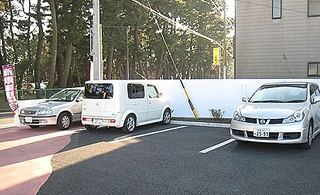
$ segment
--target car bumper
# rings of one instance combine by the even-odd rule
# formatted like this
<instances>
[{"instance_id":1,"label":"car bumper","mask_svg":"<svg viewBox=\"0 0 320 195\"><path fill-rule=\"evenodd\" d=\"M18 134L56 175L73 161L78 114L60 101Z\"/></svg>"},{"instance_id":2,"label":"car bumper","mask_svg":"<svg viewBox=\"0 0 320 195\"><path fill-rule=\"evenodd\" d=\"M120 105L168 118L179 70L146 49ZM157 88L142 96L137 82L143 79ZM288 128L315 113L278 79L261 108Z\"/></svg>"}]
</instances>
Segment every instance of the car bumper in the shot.
<instances>
[{"instance_id":1,"label":"car bumper","mask_svg":"<svg viewBox=\"0 0 320 195\"><path fill-rule=\"evenodd\" d=\"M36 116L32 115L32 116L23 115L19 115L19 119L21 124L28 125L37 125L41 126L50 125L56 125L57 123L57 117L56 115L44 116Z\"/></svg>"},{"instance_id":2,"label":"car bumper","mask_svg":"<svg viewBox=\"0 0 320 195\"><path fill-rule=\"evenodd\" d=\"M291 144L298 144L307 142L308 126L302 122L298 123L283 124L269 125L261 125L248 123L237 121L232 120L231 125L230 131L231 137L237 140L242 141L257 142L264 143L268 143ZM258 137L254 135L254 131L258 129L263 129L269 132L269 137Z\"/></svg>"},{"instance_id":3,"label":"car bumper","mask_svg":"<svg viewBox=\"0 0 320 195\"><path fill-rule=\"evenodd\" d=\"M81 121L83 125L86 125L99 126L110 127L114 127L119 128L123 126L123 122L121 122L121 120L119 116L117 117L112 117L90 116L91 117L83 115L82 114Z\"/></svg>"}]
</instances>

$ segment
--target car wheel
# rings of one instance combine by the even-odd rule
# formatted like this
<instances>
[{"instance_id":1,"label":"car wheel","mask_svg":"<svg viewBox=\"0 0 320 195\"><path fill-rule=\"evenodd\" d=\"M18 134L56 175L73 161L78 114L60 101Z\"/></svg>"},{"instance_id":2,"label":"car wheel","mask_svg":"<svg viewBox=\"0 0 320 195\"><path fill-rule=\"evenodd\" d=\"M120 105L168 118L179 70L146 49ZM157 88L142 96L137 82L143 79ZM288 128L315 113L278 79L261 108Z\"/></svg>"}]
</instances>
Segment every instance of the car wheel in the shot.
<instances>
[{"instance_id":1,"label":"car wheel","mask_svg":"<svg viewBox=\"0 0 320 195\"><path fill-rule=\"evenodd\" d=\"M301 147L304 149L310 149L313 141L313 125L311 121L308 128L307 142L302 144Z\"/></svg>"},{"instance_id":2,"label":"car wheel","mask_svg":"<svg viewBox=\"0 0 320 195\"><path fill-rule=\"evenodd\" d=\"M98 129L97 128L97 126L91 125L85 125L86 130L91 131Z\"/></svg>"},{"instance_id":3,"label":"car wheel","mask_svg":"<svg viewBox=\"0 0 320 195\"><path fill-rule=\"evenodd\" d=\"M166 125L170 123L171 121L171 110L170 109L166 109L163 114L163 117L162 124L166 124Z\"/></svg>"},{"instance_id":4,"label":"car wheel","mask_svg":"<svg viewBox=\"0 0 320 195\"><path fill-rule=\"evenodd\" d=\"M37 125L29 125L30 128L39 128L41 126Z\"/></svg>"},{"instance_id":5,"label":"car wheel","mask_svg":"<svg viewBox=\"0 0 320 195\"><path fill-rule=\"evenodd\" d=\"M124 125L122 128L122 131L125 133L132 133L136 126L136 120L134 115L131 114L127 116L125 120Z\"/></svg>"},{"instance_id":6,"label":"car wheel","mask_svg":"<svg viewBox=\"0 0 320 195\"><path fill-rule=\"evenodd\" d=\"M60 114L58 118L57 125L60 130L65 130L69 128L71 124L71 120L70 116L66 113L61 113L63 114Z\"/></svg>"}]
</instances>

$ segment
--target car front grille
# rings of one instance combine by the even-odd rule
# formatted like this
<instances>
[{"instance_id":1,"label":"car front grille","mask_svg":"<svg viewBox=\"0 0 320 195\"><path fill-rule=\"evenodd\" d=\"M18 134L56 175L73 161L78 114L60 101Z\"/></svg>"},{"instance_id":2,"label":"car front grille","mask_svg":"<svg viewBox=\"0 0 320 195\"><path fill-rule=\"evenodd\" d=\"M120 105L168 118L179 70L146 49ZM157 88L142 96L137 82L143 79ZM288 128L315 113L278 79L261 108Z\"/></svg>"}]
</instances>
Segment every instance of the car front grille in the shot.
<instances>
[{"instance_id":1,"label":"car front grille","mask_svg":"<svg viewBox=\"0 0 320 195\"><path fill-rule=\"evenodd\" d=\"M283 120L282 118L280 119L268 119L252 118L247 118L246 116L245 121L245 122L249 123L258 124L263 124L260 122L264 121L264 124L282 124Z\"/></svg>"}]
</instances>

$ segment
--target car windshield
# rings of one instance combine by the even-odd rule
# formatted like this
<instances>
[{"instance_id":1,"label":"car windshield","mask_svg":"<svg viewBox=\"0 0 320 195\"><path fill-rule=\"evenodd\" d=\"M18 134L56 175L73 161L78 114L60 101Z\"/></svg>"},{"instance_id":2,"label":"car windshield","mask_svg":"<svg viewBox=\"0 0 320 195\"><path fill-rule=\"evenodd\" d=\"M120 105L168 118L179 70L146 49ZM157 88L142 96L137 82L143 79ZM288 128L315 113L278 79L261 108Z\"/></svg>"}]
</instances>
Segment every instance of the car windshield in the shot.
<instances>
[{"instance_id":1,"label":"car windshield","mask_svg":"<svg viewBox=\"0 0 320 195\"><path fill-rule=\"evenodd\" d=\"M59 101L70 102L74 100L77 96L79 94L80 90L72 89L68 89L66 90L62 90L55 94L51 96L48 100L49 101Z\"/></svg>"},{"instance_id":2,"label":"car windshield","mask_svg":"<svg viewBox=\"0 0 320 195\"><path fill-rule=\"evenodd\" d=\"M305 102L307 97L307 85L305 84L272 84L268 85L264 85L259 88L253 95L249 100L249 102L256 103L294 103Z\"/></svg>"}]
</instances>

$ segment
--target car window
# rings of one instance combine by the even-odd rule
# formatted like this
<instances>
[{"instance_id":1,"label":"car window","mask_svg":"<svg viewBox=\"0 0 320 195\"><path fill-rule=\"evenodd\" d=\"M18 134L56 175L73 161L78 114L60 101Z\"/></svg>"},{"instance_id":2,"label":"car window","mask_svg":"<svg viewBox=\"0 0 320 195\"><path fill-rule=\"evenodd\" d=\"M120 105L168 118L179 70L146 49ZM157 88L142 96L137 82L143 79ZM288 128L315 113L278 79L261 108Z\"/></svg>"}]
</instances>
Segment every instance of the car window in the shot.
<instances>
[{"instance_id":1,"label":"car window","mask_svg":"<svg viewBox=\"0 0 320 195\"><path fill-rule=\"evenodd\" d=\"M82 89L81 93L78 98L81 98L82 97L83 99L84 95L84 91Z\"/></svg>"},{"instance_id":2,"label":"car window","mask_svg":"<svg viewBox=\"0 0 320 195\"><path fill-rule=\"evenodd\" d=\"M313 97L318 96L320 95L319 88L317 85L312 84L310 87L310 96L311 100L310 98L311 101Z\"/></svg>"},{"instance_id":3,"label":"car window","mask_svg":"<svg viewBox=\"0 0 320 195\"><path fill-rule=\"evenodd\" d=\"M130 99L135 99L144 98L145 96L145 94L144 85L140 84L131 84L131 83L127 85L127 91L129 100Z\"/></svg>"},{"instance_id":4,"label":"car window","mask_svg":"<svg viewBox=\"0 0 320 195\"><path fill-rule=\"evenodd\" d=\"M151 85L148 85L147 87L148 97L153 98L158 98L158 92L155 86Z\"/></svg>"},{"instance_id":5,"label":"car window","mask_svg":"<svg viewBox=\"0 0 320 195\"><path fill-rule=\"evenodd\" d=\"M113 84L107 83L97 83L93 84L91 83L85 85L85 91L84 98L91 99L112 99L114 93Z\"/></svg>"}]
</instances>

